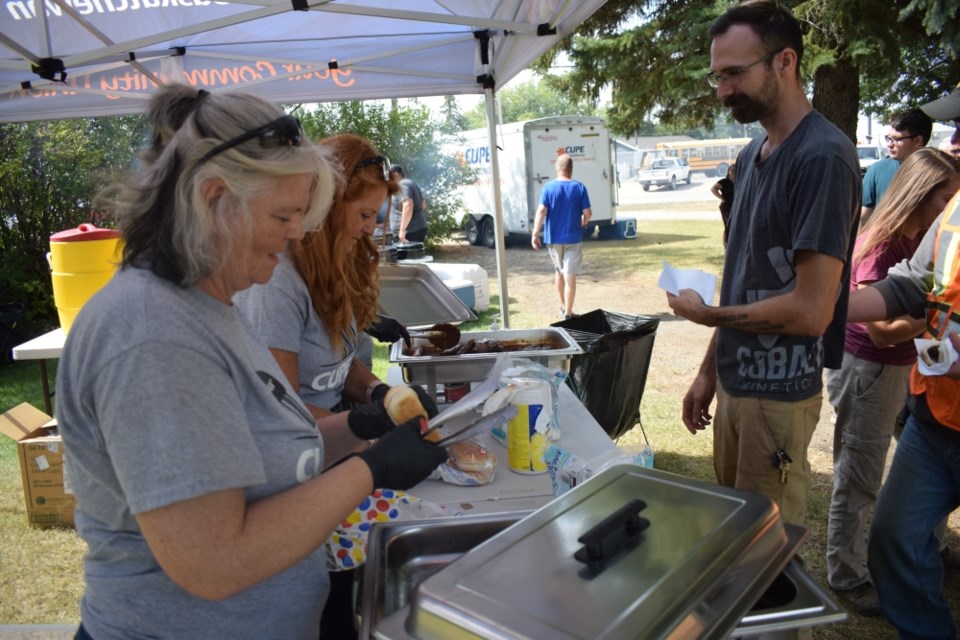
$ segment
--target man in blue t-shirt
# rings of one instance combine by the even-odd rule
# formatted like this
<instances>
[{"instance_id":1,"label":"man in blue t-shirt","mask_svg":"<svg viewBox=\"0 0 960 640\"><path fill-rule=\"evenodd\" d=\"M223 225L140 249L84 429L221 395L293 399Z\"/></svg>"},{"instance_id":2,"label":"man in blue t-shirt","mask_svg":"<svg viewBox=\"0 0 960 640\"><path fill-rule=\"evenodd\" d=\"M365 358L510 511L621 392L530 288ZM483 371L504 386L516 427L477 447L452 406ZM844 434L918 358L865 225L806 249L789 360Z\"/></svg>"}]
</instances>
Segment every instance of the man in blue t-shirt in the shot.
<instances>
[{"instance_id":1,"label":"man in blue t-shirt","mask_svg":"<svg viewBox=\"0 0 960 640\"><path fill-rule=\"evenodd\" d=\"M555 282L560 300L561 312L566 320L574 317L573 308L576 290L576 277L582 269L582 228L587 225L593 214L586 187L581 183L572 179L573 161L569 155L563 154L558 157L555 165L557 177L543 186L532 232L532 247L538 251L542 246L539 232L544 229L543 244L547 245L550 256L555 268Z\"/></svg>"},{"instance_id":2,"label":"man in blue t-shirt","mask_svg":"<svg viewBox=\"0 0 960 640\"><path fill-rule=\"evenodd\" d=\"M920 109L908 109L894 115L891 119L884 139L890 156L871 165L864 176L863 181L860 226L864 224L886 190L903 161L915 152L925 147L928 143L932 134L932 119Z\"/></svg>"}]
</instances>

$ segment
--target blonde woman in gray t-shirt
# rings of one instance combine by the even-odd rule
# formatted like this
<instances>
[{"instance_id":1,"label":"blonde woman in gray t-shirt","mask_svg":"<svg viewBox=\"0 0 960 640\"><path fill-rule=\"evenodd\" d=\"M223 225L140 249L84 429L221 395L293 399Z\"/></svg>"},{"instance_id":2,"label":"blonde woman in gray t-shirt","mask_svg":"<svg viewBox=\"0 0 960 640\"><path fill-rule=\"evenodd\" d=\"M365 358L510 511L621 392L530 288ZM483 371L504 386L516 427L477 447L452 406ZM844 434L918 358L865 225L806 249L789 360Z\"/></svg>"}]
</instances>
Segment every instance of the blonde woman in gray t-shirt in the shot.
<instances>
[{"instance_id":1,"label":"blonde woman in gray t-shirt","mask_svg":"<svg viewBox=\"0 0 960 640\"><path fill-rule=\"evenodd\" d=\"M410 488L447 458L442 449L421 440L415 421L397 427L368 415L358 419L349 414L329 418L322 433L339 433L343 441L323 435L270 353L230 301L237 291L269 280L286 245L323 221L338 177L327 152L305 141L298 121L262 99L239 93L210 94L180 84L158 88L149 110L156 131L159 116L179 115L134 177L108 192L100 207L115 214L125 242L120 272L80 311L66 341L57 379L57 410L77 503L75 527L87 545L79 639L293 637L314 640L328 588L322 545L336 526L375 487ZM378 444L331 469L328 465L368 438L382 436Z\"/></svg>"}]
</instances>

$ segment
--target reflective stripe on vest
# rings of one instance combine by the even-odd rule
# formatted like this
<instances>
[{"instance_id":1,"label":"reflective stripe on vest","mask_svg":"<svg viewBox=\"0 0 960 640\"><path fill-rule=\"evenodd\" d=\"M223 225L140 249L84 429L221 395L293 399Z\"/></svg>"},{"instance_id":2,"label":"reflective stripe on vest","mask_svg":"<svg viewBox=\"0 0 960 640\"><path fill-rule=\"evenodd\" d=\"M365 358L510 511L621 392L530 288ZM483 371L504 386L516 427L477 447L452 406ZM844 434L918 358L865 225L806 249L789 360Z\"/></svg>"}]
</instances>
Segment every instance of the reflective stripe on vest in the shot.
<instances>
[{"instance_id":1,"label":"reflective stripe on vest","mask_svg":"<svg viewBox=\"0 0 960 640\"><path fill-rule=\"evenodd\" d=\"M952 331L960 331L960 316L957 312L960 308L958 292L954 290L951 296L951 290L958 286L956 275L960 257L960 191L948 205L942 218L934 248L933 285L927 301L927 329L932 336L943 339L948 328L952 324Z\"/></svg>"},{"instance_id":2,"label":"reflective stripe on vest","mask_svg":"<svg viewBox=\"0 0 960 640\"><path fill-rule=\"evenodd\" d=\"M930 335L942 340L947 338L947 333L960 333L960 259L960 191L948 204L937 231L933 260L933 283L927 302L927 330ZM925 394L927 404L933 417L942 424L953 429L960 430L960 381L940 376L925 376L919 373L918 367L914 364L910 380L911 393L916 395Z\"/></svg>"}]
</instances>

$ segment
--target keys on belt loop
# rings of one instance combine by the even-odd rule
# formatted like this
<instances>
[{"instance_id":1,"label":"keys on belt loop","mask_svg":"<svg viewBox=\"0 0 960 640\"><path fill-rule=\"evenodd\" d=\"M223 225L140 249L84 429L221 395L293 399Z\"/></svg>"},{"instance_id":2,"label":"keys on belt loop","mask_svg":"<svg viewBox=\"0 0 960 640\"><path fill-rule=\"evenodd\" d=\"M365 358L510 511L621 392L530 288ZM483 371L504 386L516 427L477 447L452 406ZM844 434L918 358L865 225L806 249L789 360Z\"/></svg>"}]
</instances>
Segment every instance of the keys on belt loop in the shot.
<instances>
[{"instance_id":1,"label":"keys on belt loop","mask_svg":"<svg viewBox=\"0 0 960 640\"><path fill-rule=\"evenodd\" d=\"M781 448L776 451L774 455L773 464L774 468L780 469L780 484L787 484L787 478L792 462L791 458L784 449Z\"/></svg>"}]
</instances>

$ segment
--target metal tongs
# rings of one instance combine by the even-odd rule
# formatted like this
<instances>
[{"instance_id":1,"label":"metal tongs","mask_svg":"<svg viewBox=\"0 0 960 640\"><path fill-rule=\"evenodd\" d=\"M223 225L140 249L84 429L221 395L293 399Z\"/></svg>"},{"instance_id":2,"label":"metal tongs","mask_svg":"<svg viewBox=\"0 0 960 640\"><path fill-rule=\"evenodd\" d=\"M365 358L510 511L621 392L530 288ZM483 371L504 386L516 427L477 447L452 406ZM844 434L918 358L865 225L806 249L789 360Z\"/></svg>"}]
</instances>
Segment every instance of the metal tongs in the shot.
<instances>
[{"instance_id":1,"label":"metal tongs","mask_svg":"<svg viewBox=\"0 0 960 640\"><path fill-rule=\"evenodd\" d=\"M497 380L488 378L460 400L447 408L428 422L428 429L421 434L423 436L439 430L444 425L443 437L437 444L447 446L468 438L486 428L490 428L504 423L516 415L518 410L516 406L508 405L483 415L482 410L485 403L497 390Z\"/></svg>"},{"instance_id":2,"label":"metal tongs","mask_svg":"<svg viewBox=\"0 0 960 640\"><path fill-rule=\"evenodd\" d=\"M444 423L444 427L453 431L449 435L445 435L441 440L435 443L440 446L448 446L466 439L490 429L504 424L517 415L518 407L514 405L509 405L485 416L474 414L465 414L451 420L451 424ZM441 429L441 424L430 428L422 434L423 436Z\"/></svg>"}]
</instances>

